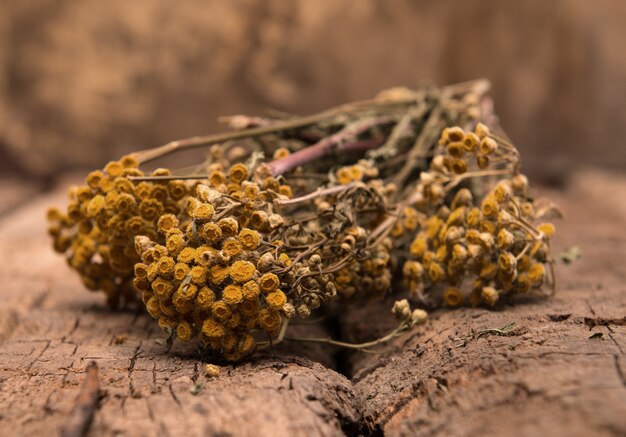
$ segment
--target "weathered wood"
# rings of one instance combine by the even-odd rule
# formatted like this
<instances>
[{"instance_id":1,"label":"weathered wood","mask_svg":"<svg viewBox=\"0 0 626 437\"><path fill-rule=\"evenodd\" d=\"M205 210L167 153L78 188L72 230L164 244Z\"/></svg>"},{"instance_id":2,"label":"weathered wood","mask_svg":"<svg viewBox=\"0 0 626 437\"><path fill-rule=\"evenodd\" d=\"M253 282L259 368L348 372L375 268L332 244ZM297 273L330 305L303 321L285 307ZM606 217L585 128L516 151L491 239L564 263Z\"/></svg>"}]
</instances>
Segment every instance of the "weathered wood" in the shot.
<instances>
[{"instance_id":1,"label":"weathered wood","mask_svg":"<svg viewBox=\"0 0 626 437\"><path fill-rule=\"evenodd\" d=\"M568 219L558 223L555 253L573 244L581 245L584 257L573 265L558 265L558 293L551 299L521 301L517 306L505 306L497 310L467 309L436 312L430 323L415 333L398 339L387 356L381 357L361 354L352 356L350 373L367 428L383 431L387 435L564 435L624 435L626 431L626 288L626 231L626 179L595 173L581 173L567 193L545 193L563 206ZM354 312L342 327L346 333L364 331L364 321L371 320L377 309L364 308ZM517 325L507 336L479 334L486 329L503 327L512 322ZM387 312L388 305L377 310Z\"/></svg>"},{"instance_id":2,"label":"weathered wood","mask_svg":"<svg viewBox=\"0 0 626 437\"><path fill-rule=\"evenodd\" d=\"M0 239L3 248L0 270L3 286L0 318L0 435L12 435L17 428L21 434L40 435L60 428L66 423L85 375L87 363L92 360L98 362L100 384L104 394L91 427L92 435L170 435L185 431L190 435L218 434L257 435L339 435L358 424L358 412L352 387L346 378L312 360L291 355L270 353L243 364L224 368L220 377L209 381L203 374L201 361L194 349L177 346L169 353L154 341L163 335L151 319L140 312L111 312L105 306L101 296L85 291L60 257L51 252L45 234L44 211L47 204L63 202L63 192L34 201L0 223ZM328 353L319 348L310 348L308 352L327 365L331 364ZM302 348L297 354L307 354Z\"/></svg>"},{"instance_id":3,"label":"weathered wood","mask_svg":"<svg viewBox=\"0 0 626 437\"><path fill-rule=\"evenodd\" d=\"M99 295L86 292L61 259L50 251L42 215L46 205L63 202L63 192L39 197L0 221L0 277L2 281L0 312L0 435L58 433L69 418L90 361L97 361L102 394L88 435L351 435L362 433L397 435L623 435L626 431L626 356L626 285L626 237L622 228L626 220L626 178L583 172L566 193L548 193L562 204L569 218L559 225L556 251L577 242L583 249L583 259L575 264L559 267L559 291L553 299L528 301L494 310L468 309L436 312L425 326L396 340L382 355L346 354L318 347L285 345L274 354L268 353L241 364L224 366L220 376L211 380L202 373L203 362L192 346L177 346L169 353L153 340L163 337L153 321L138 311L110 312ZM392 326L389 304L352 310L337 322L346 339L367 340ZM516 327L508 336L478 333L487 328L499 328L515 321ZM330 368L342 369L348 378ZM588 338L598 331L602 338Z\"/></svg>"}]
</instances>

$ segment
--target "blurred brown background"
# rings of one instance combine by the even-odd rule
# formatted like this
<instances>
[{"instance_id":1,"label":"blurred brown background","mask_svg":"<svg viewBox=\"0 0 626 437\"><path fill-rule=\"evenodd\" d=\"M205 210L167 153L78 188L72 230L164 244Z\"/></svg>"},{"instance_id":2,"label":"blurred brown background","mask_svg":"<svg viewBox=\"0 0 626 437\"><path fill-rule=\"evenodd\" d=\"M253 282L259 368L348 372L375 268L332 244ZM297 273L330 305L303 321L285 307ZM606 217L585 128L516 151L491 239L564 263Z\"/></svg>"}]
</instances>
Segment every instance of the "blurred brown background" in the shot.
<instances>
[{"instance_id":1,"label":"blurred brown background","mask_svg":"<svg viewBox=\"0 0 626 437\"><path fill-rule=\"evenodd\" d=\"M444 84L487 76L492 82L496 109L507 132L522 150L527 171L540 175L566 171L582 163L626 169L626 122L626 2L622 0L528 0L521 2L490 0L443 1L363 0L288 1L276 0L183 1L134 0L85 1L34 0L2 3L0 12L0 166L3 173L48 179L72 168L97 167L126 151L158 145L169 140L218 130L217 115L240 113L259 113L268 107L296 113L313 112L344 101L370 97L383 88L398 85L415 86L425 79Z\"/></svg>"}]
</instances>

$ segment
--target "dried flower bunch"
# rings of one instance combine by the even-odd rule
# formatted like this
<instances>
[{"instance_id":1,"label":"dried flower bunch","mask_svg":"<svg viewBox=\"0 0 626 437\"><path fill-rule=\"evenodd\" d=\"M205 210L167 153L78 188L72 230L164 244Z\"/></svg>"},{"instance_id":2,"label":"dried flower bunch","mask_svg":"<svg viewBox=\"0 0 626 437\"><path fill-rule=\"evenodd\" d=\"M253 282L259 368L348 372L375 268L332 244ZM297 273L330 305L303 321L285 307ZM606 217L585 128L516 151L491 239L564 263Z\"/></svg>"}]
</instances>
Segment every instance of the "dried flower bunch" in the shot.
<instances>
[{"instance_id":1,"label":"dried flower bunch","mask_svg":"<svg viewBox=\"0 0 626 437\"><path fill-rule=\"evenodd\" d=\"M209 350L226 359L239 360L255 350L283 340L290 319L305 318L334 300L345 304L391 293L405 294L431 309L440 305L493 305L504 296L541 291L554 285L548 241L555 229L550 223L535 223L555 211L551 204L534 201L526 177L520 173L519 153L509 141L490 132L487 124L495 125L484 96L489 84L482 80L440 88L425 86L415 91L402 88L387 90L371 100L351 103L304 118L278 113L271 118L240 116L224 118L233 130L219 134L176 141L157 148L134 153L89 174L84 186L72 188L66 213L52 208L48 214L54 249L67 255L68 262L80 275L87 289L104 291L111 305L141 301L163 329L184 342L198 337ZM149 162L180 150L210 145L209 153L202 163L185 173L165 169L143 170ZM351 347L366 348L383 343L426 319L423 309L411 310L408 301L400 299L392 310L399 320L398 328L380 340ZM346 345L323 338L326 343Z\"/></svg>"},{"instance_id":2,"label":"dried flower bunch","mask_svg":"<svg viewBox=\"0 0 626 437\"><path fill-rule=\"evenodd\" d=\"M418 231L408 246L409 259L405 261L402 270L406 287L412 296L426 303L435 298L438 290L442 292L436 300L450 306L459 306L465 301L474 306L483 303L492 307L503 296L554 288L554 275L546 272L545 264L549 262L549 240L556 230L550 222L533 223L557 212L551 203L536 204L531 196L526 176L520 173L519 153L509 142L491 133L486 125L478 123L473 131L468 132L459 127L445 128L438 144L438 150L427 171L422 172L413 198L417 212L411 212L410 217L417 215ZM483 181L480 191L460 186L469 180L488 177L497 178L494 184ZM396 227L401 227L403 223L398 221ZM439 283L446 286L442 291Z\"/></svg>"}]
</instances>

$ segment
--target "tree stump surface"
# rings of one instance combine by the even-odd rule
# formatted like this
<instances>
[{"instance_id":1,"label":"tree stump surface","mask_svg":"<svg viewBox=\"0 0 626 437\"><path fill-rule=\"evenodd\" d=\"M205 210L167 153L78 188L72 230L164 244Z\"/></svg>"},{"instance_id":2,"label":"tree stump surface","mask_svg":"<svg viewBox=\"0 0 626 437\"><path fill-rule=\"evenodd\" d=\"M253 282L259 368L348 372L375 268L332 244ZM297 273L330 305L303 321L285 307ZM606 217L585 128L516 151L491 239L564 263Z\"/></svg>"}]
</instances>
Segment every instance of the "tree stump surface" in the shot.
<instances>
[{"instance_id":1,"label":"tree stump surface","mask_svg":"<svg viewBox=\"0 0 626 437\"><path fill-rule=\"evenodd\" d=\"M550 299L527 299L492 310L467 308L435 311L427 324L395 340L380 354L355 353L289 343L239 364L222 366L220 377L210 379L203 373L204 362L193 347L177 345L169 352L154 340L164 337L154 321L139 311L110 312L100 294L87 292L59 256L52 252L45 231L44 210L48 205L64 203L65 189L41 194L0 217L0 276L2 280L0 311L0 435L31 435L56 434L67 424L91 360L97 362L100 396L89 431L90 436L127 435L270 435L274 436L349 435L626 435L626 232L626 177L587 171L579 173L563 192L540 190L561 205L568 219L557 223L554 253L578 243L584 257L571 265L558 265L558 292ZM337 319L335 333L349 340L370 340L394 326L389 310L391 301L349 309ZM299 327L300 335L326 335L323 327ZM516 325L504 335L492 330L512 323Z\"/></svg>"}]
</instances>

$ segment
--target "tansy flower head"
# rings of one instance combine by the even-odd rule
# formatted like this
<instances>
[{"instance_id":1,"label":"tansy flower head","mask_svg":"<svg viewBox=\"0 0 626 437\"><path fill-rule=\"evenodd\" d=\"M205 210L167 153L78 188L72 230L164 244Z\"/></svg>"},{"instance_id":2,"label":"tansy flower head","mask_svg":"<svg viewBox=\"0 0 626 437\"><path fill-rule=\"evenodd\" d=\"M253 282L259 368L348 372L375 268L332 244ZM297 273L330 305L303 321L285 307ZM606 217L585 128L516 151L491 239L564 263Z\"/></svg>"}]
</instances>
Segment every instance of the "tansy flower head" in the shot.
<instances>
[{"instance_id":1,"label":"tansy flower head","mask_svg":"<svg viewBox=\"0 0 626 437\"><path fill-rule=\"evenodd\" d=\"M258 284L261 291L265 293L269 293L275 290L279 287L280 283L279 279L277 275L273 273L264 273L258 280Z\"/></svg>"},{"instance_id":2,"label":"tansy flower head","mask_svg":"<svg viewBox=\"0 0 626 437\"><path fill-rule=\"evenodd\" d=\"M123 156L120 160L120 164L126 169L134 168L138 167L139 164L137 159L135 155L133 154Z\"/></svg>"},{"instance_id":3,"label":"tansy flower head","mask_svg":"<svg viewBox=\"0 0 626 437\"><path fill-rule=\"evenodd\" d=\"M224 236L234 236L238 233L239 225L236 219L232 217L226 217L219 220L218 224Z\"/></svg>"},{"instance_id":4,"label":"tansy flower head","mask_svg":"<svg viewBox=\"0 0 626 437\"><path fill-rule=\"evenodd\" d=\"M277 310L282 308L286 304L287 300L286 296L281 290L277 290L270 293L265 296L265 300L268 306L269 307Z\"/></svg>"},{"instance_id":5,"label":"tansy flower head","mask_svg":"<svg viewBox=\"0 0 626 437\"><path fill-rule=\"evenodd\" d=\"M233 258L239 256L242 252L242 246L238 239L234 238L229 238L224 241L222 248L222 252L229 257Z\"/></svg>"},{"instance_id":6,"label":"tansy flower head","mask_svg":"<svg viewBox=\"0 0 626 437\"><path fill-rule=\"evenodd\" d=\"M214 206L209 203L197 203L195 207L191 213L192 219L204 221L209 220L212 216L214 212Z\"/></svg>"},{"instance_id":7,"label":"tansy flower head","mask_svg":"<svg viewBox=\"0 0 626 437\"><path fill-rule=\"evenodd\" d=\"M222 238L223 233L222 232L222 228L215 223L210 222L204 224L201 229L201 235L208 243L213 244L217 244Z\"/></svg>"},{"instance_id":8,"label":"tansy flower head","mask_svg":"<svg viewBox=\"0 0 626 437\"><path fill-rule=\"evenodd\" d=\"M453 126L455 127L450 127L447 132L447 136L449 141L452 142L459 142L463 141L465 135L464 131L461 127L457 126Z\"/></svg>"},{"instance_id":9,"label":"tansy flower head","mask_svg":"<svg viewBox=\"0 0 626 437\"><path fill-rule=\"evenodd\" d=\"M242 355L246 355L250 353L254 350L255 346L255 342L254 337L250 334L244 334L240 340L238 346L238 350Z\"/></svg>"},{"instance_id":10,"label":"tansy flower head","mask_svg":"<svg viewBox=\"0 0 626 437\"><path fill-rule=\"evenodd\" d=\"M232 285L232 284L225 287L223 291L223 300L230 305L234 305L239 303L243 301L242 287L239 285Z\"/></svg>"},{"instance_id":11,"label":"tansy flower head","mask_svg":"<svg viewBox=\"0 0 626 437\"><path fill-rule=\"evenodd\" d=\"M177 217L172 214L164 214L158 219L157 226L160 232L166 232L172 229L177 227L179 225L179 221Z\"/></svg>"},{"instance_id":12,"label":"tansy flower head","mask_svg":"<svg viewBox=\"0 0 626 437\"><path fill-rule=\"evenodd\" d=\"M188 322L184 321L180 322L177 328L176 332L179 339L183 341L188 341L192 338L193 332L191 325Z\"/></svg>"},{"instance_id":13,"label":"tansy flower head","mask_svg":"<svg viewBox=\"0 0 626 437\"><path fill-rule=\"evenodd\" d=\"M493 193L495 198L496 199L498 203L503 203L509 200L511 195L511 190L508 184L504 182L499 182L496 186Z\"/></svg>"},{"instance_id":14,"label":"tansy flower head","mask_svg":"<svg viewBox=\"0 0 626 437\"><path fill-rule=\"evenodd\" d=\"M161 316L161 311L159 301L157 297L153 295L153 297L149 299L146 303L146 308L151 317L155 318L153 319L157 319Z\"/></svg>"},{"instance_id":15,"label":"tansy flower head","mask_svg":"<svg viewBox=\"0 0 626 437\"><path fill-rule=\"evenodd\" d=\"M125 177L118 177L114 179L114 184L115 190L116 190L120 193L134 194L134 186L132 182L130 181Z\"/></svg>"},{"instance_id":16,"label":"tansy flower head","mask_svg":"<svg viewBox=\"0 0 626 437\"><path fill-rule=\"evenodd\" d=\"M476 126L475 131L476 135L481 139L483 139L489 136L490 135L490 131L488 127L484 124L479 122Z\"/></svg>"},{"instance_id":17,"label":"tansy flower head","mask_svg":"<svg viewBox=\"0 0 626 437\"><path fill-rule=\"evenodd\" d=\"M443 297L446 305L453 307L459 306L463 301L463 296L460 291L457 287L448 287L444 292Z\"/></svg>"},{"instance_id":18,"label":"tansy flower head","mask_svg":"<svg viewBox=\"0 0 626 437\"><path fill-rule=\"evenodd\" d=\"M171 282L162 278L158 278L153 281L151 285L152 289L157 296L162 299L166 299L172 294L173 290L173 286Z\"/></svg>"},{"instance_id":19,"label":"tansy flower head","mask_svg":"<svg viewBox=\"0 0 626 437\"><path fill-rule=\"evenodd\" d=\"M239 184L243 181L247 179L249 175L248 168L243 164L239 163L232 166L229 171L229 177L232 182Z\"/></svg>"},{"instance_id":20,"label":"tansy flower head","mask_svg":"<svg viewBox=\"0 0 626 437\"><path fill-rule=\"evenodd\" d=\"M192 262L195 258L196 252L194 248L190 247L184 247L178 255L177 258L178 261L184 263L188 263Z\"/></svg>"},{"instance_id":21,"label":"tansy flower head","mask_svg":"<svg viewBox=\"0 0 626 437\"><path fill-rule=\"evenodd\" d=\"M150 221L154 221L158 219L163 212L163 205L156 199L147 198L142 200L139 206L139 211L141 216L146 220Z\"/></svg>"},{"instance_id":22,"label":"tansy flower head","mask_svg":"<svg viewBox=\"0 0 626 437\"><path fill-rule=\"evenodd\" d=\"M498 265L499 269L504 270L502 271L510 272L516 269L517 260L513 254L509 252L504 252L499 255L498 261Z\"/></svg>"},{"instance_id":23,"label":"tansy flower head","mask_svg":"<svg viewBox=\"0 0 626 437\"><path fill-rule=\"evenodd\" d=\"M209 178L210 185L215 188L225 183L226 179L226 178L225 174L221 171L217 170L215 170L210 173Z\"/></svg>"},{"instance_id":24,"label":"tansy flower head","mask_svg":"<svg viewBox=\"0 0 626 437\"><path fill-rule=\"evenodd\" d=\"M123 168L122 164L120 162L114 161L110 161L104 168L104 170L109 176L114 178L121 175Z\"/></svg>"},{"instance_id":25,"label":"tansy flower head","mask_svg":"<svg viewBox=\"0 0 626 437\"><path fill-rule=\"evenodd\" d=\"M442 267L439 263L434 262L429 265L428 269L428 273L430 280L434 283L441 281L445 273Z\"/></svg>"},{"instance_id":26,"label":"tansy flower head","mask_svg":"<svg viewBox=\"0 0 626 437\"><path fill-rule=\"evenodd\" d=\"M174 259L168 256L163 256L158 259L157 264L158 271L161 276L169 277L173 274L175 263Z\"/></svg>"},{"instance_id":27,"label":"tansy flower head","mask_svg":"<svg viewBox=\"0 0 626 437\"><path fill-rule=\"evenodd\" d=\"M497 302L499 298L499 294L497 290L495 288L491 287L483 287L481 293L481 297L484 302L488 305L490 306L494 306Z\"/></svg>"},{"instance_id":28,"label":"tansy flower head","mask_svg":"<svg viewBox=\"0 0 626 437\"><path fill-rule=\"evenodd\" d=\"M167 237L166 243L166 247L169 253L176 257L183 249L185 244L184 238L178 234L174 234Z\"/></svg>"},{"instance_id":29,"label":"tansy flower head","mask_svg":"<svg viewBox=\"0 0 626 437\"><path fill-rule=\"evenodd\" d=\"M89 173L86 179L86 182L89 187L94 190L98 189L100 186L101 181L106 177L103 172L99 170L96 170Z\"/></svg>"},{"instance_id":30,"label":"tansy flower head","mask_svg":"<svg viewBox=\"0 0 626 437\"><path fill-rule=\"evenodd\" d=\"M182 181L169 181L167 185L167 190L171 198L175 201L181 200L186 196L188 192L186 184Z\"/></svg>"},{"instance_id":31,"label":"tansy flower head","mask_svg":"<svg viewBox=\"0 0 626 437\"><path fill-rule=\"evenodd\" d=\"M289 185L281 185L278 190L279 194L288 198L290 198L293 196L292 189Z\"/></svg>"},{"instance_id":32,"label":"tansy flower head","mask_svg":"<svg viewBox=\"0 0 626 437\"><path fill-rule=\"evenodd\" d=\"M417 279L421 278L424 273L424 268L420 262L409 260L404 263L403 270L403 275L410 278Z\"/></svg>"},{"instance_id":33,"label":"tansy flower head","mask_svg":"<svg viewBox=\"0 0 626 437\"><path fill-rule=\"evenodd\" d=\"M483 200L481 208L484 216L489 217L497 217L499 209L499 205L494 195L489 195Z\"/></svg>"},{"instance_id":34,"label":"tansy flower head","mask_svg":"<svg viewBox=\"0 0 626 437\"><path fill-rule=\"evenodd\" d=\"M452 209L457 209L464 206L472 206L473 196L470 190L466 188L461 188L455 195L450 205Z\"/></svg>"},{"instance_id":35,"label":"tansy flower head","mask_svg":"<svg viewBox=\"0 0 626 437\"><path fill-rule=\"evenodd\" d=\"M502 228L498 233L496 243L498 247L502 250L506 250L510 248L513 244L515 242L515 238L513 234L506 229Z\"/></svg>"},{"instance_id":36,"label":"tansy flower head","mask_svg":"<svg viewBox=\"0 0 626 437\"><path fill-rule=\"evenodd\" d=\"M464 145L462 142L452 142L447 145L447 150L448 154L455 158L460 158L465 154L465 150Z\"/></svg>"},{"instance_id":37,"label":"tansy flower head","mask_svg":"<svg viewBox=\"0 0 626 437\"><path fill-rule=\"evenodd\" d=\"M225 330L223 325L216 320L211 318L204 321L202 325L202 332L206 337L211 338L222 338L225 334Z\"/></svg>"},{"instance_id":38,"label":"tansy flower head","mask_svg":"<svg viewBox=\"0 0 626 437\"><path fill-rule=\"evenodd\" d=\"M529 279L533 285L540 285L543 281L545 274L545 269L543 265L539 263L533 263L529 268L527 274Z\"/></svg>"},{"instance_id":39,"label":"tansy flower head","mask_svg":"<svg viewBox=\"0 0 626 437\"><path fill-rule=\"evenodd\" d=\"M259 196L260 190L257 184L247 182L244 189L244 194L248 199L249 200L255 200Z\"/></svg>"},{"instance_id":40,"label":"tansy flower head","mask_svg":"<svg viewBox=\"0 0 626 437\"><path fill-rule=\"evenodd\" d=\"M284 158L290 155L290 150L285 147L280 147L274 151L273 156L274 159L279 159Z\"/></svg>"},{"instance_id":41,"label":"tansy flower head","mask_svg":"<svg viewBox=\"0 0 626 437\"><path fill-rule=\"evenodd\" d=\"M511 185L514 192L518 195L522 195L522 196L526 195L528 188L528 180L526 176L522 174L516 174L511 180Z\"/></svg>"},{"instance_id":42,"label":"tansy flower head","mask_svg":"<svg viewBox=\"0 0 626 437\"><path fill-rule=\"evenodd\" d=\"M229 306L226 302L222 301L217 301L212 306L211 311L214 317L221 321L223 321L229 318L232 312Z\"/></svg>"},{"instance_id":43,"label":"tansy flower head","mask_svg":"<svg viewBox=\"0 0 626 437\"><path fill-rule=\"evenodd\" d=\"M277 331L281 326L282 322L280 315L275 311L267 309L260 310L258 322L259 327L269 333L273 333Z\"/></svg>"},{"instance_id":44,"label":"tansy flower head","mask_svg":"<svg viewBox=\"0 0 626 437\"><path fill-rule=\"evenodd\" d=\"M341 167L336 171L335 175L338 183L344 185L348 184L353 181L351 173L348 167Z\"/></svg>"},{"instance_id":45,"label":"tansy flower head","mask_svg":"<svg viewBox=\"0 0 626 437\"><path fill-rule=\"evenodd\" d=\"M256 271L256 268L254 264L248 261L235 261L230 268L230 276L235 282L242 283L249 281L252 279Z\"/></svg>"},{"instance_id":46,"label":"tansy flower head","mask_svg":"<svg viewBox=\"0 0 626 437\"><path fill-rule=\"evenodd\" d=\"M480 148L480 152L484 155L489 155L493 153L497 150L497 145L496 141L491 138L487 137L481 140L479 148Z\"/></svg>"},{"instance_id":47,"label":"tansy flower head","mask_svg":"<svg viewBox=\"0 0 626 437\"><path fill-rule=\"evenodd\" d=\"M463 141L463 146L467 152L474 152L477 148L480 142L480 139L477 134L473 133L474 132L469 132L468 134L467 132Z\"/></svg>"},{"instance_id":48,"label":"tansy flower head","mask_svg":"<svg viewBox=\"0 0 626 437\"><path fill-rule=\"evenodd\" d=\"M543 233L548 238L553 236L556 230L555 226L551 223L542 223L537 226L537 230Z\"/></svg>"},{"instance_id":49,"label":"tansy flower head","mask_svg":"<svg viewBox=\"0 0 626 437\"><path fill-rule=\"evenodd\" d=\"M251 222L250 222L252 226L258 229L262 229L267 225L268 221L268 214L264 211L255 211L251 216Z\"/></svg>"},{"instance_id":50,"label":"tansy flower head","mask_svg":"<svg viewBox=\"0 0 626 437\"><path fill-rule=\"evenodd\" d=\"M134 273L136 277L141 278L146 278L148 274L148 265L144 263L136 263L134 266Z\"/></svg>"},{"instance_id":51,"label":"tansy flower head","mask_svg":"<svg viewBox=\"0 0 626 437\"><path fill-rule=\"evenodd\" d=\"M486 169L490 164L490 160L488 156L484 155L478 155L476 156L476 160L477 166L481 169Z\"/></svg>"},{"instance_id":52,"label":"tansy flower head","mask_svg":"<svg viewBox=\"0 0 626 437\"><path fill-rule=\"evenodd\" d=\"M428 244L425 237L418 234L411 244L410 248L410 252L413 256L420 257L425 253L428 248Z\"/></svg>"},{"instance_id":53,"label":"tansy flower head","mask_svg":"<svg viewBox=\"0 0 626 437\"><path fill-rule=\"evenodd\" d=\"M204 285L207 279L208 271L207 267L201 266L195 266L190 269L190 270L189 274L193 283L200 285Z\"/></svg>"},{"instance_id":54,"label":"tansy flower head","mask_svg":"<svg viewBox=\"0 0 626 437\"><path fill-rule=\"evenodd\" d=\"M97 195L92 198L87 205L87 215L92 218L102 211L105 205L105 198L101 195Z\"/></svg>"},{"instance_id":55,"label":"tansy flower head","mask_svg":"<svg viewBox=\"0 0 626 437\"><path fill-rule=\"evenodd\" d=\"M210 268L209 278L212 283L220 285L228 276L229 274L229 268L225 266L220 265L216 265Z\"/></svg>"},{"instance_id":56,"label":"tansy flower head","mask_svg":"<svg viewBox=\"0 0 626 437\"><path fill-rule=\"evenodd\" d=\"M260 289L258 285L255 281L250 280L243 285L242 290L244 299L251 301L256 299L259 295L260 293Z\"/></svg>"},{"instance_id":57,"label":"tansy flower head","mask_svg":"<svg viewBox=\"0 0 626 437\"><path fill-rule=\"evenodd\" d=\"M125 226L126 229L129 234L133 235L137 235L141 233L144 228L144 223L143 219L139 216L133 216L126 221Z\"/></svg>"},{"instance_id":58,"label":"tansy flower head","mask_svg":"<svg viewBox=\"0 0 626 437\"><path fill-rule=\"evenodd\" d=\"M198 292L195 298L195 302L197 303L198 308L204 311L210 310L212 306L215 301L215 294L213 290L207 286L202 286Z\"/></svg>"}]
</instances>

